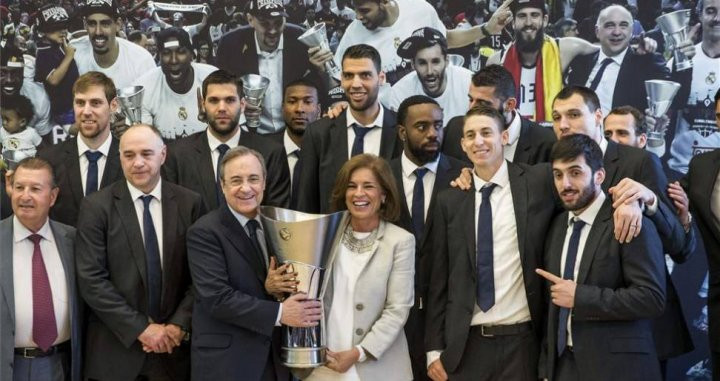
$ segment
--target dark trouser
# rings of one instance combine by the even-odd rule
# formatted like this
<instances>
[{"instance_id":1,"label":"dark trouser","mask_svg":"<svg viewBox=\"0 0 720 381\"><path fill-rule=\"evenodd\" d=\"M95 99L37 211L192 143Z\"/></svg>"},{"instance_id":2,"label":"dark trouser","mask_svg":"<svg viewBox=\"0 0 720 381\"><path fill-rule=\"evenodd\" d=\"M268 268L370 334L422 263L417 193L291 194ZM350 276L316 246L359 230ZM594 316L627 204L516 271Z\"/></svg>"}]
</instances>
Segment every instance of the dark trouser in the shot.
<instances>
[{"instance_id":1,"label":"dark trouser","mask_svg":"<svg viewBox=\"0 0 720 381\"><path fill-rule=\"evenodd\" d=\"M521 381L538 381L538 370L539 347L534 332L530 329L524 332L513 335L499 335L491 337L482 336L480 327L472 326L470 331L463 356L456 370L448 375L451 381L461 380L476 381L506 380Z\"/></svg>"},{"instance_id":2,"label":"dark trouser","mask_svg":"<svg viewBox=\"0 0 720 381\"><path fill-rule=\"evenodd\" d=\"M424 349L424 310L419 310L415 305L411 310L404 329L407 340L411 363L414 381L429 381L427 374L427 370L426 353Z\"/></svg>"},{"instance_id":3,"label":"dark trouser","mask_svg":"<svg viewBox=\"0 0 720 381\"><path fill-rule=\"evenodd\" d=\"M574 354L570 348L567 348L560 357L557 362L554 381L576 381L580 380L576 362L575 363Z\"/></svg>"},{"instance_id":4,"label":"dark trouser","mask_svg":"<svg viewBox=\"0 0 720 381\"><path fill-rule=\"evenodd\" d=\"M23 355L15 354L14 358L13 373L13 381L63 381L69 379L70 365L70 355L66 352L61 352L45 357L26 358Z\"/></svg>"}]
</instances>

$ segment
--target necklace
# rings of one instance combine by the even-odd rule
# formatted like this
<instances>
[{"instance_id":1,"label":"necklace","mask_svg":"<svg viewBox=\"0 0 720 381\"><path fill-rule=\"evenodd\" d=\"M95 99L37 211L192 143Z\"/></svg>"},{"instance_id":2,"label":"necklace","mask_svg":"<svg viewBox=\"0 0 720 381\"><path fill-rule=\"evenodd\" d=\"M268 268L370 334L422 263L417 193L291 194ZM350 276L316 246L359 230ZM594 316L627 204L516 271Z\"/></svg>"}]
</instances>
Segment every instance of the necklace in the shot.
<instances>
[{"instance_id":1,"label":"necklace","mask_svg":"<svg viewBox=\"0 0 720 381\"><path fill-rule=\"evenodd\" d=\"M373 230L371 234L366 237L362 239L359 239L354 236L352 227L349 223L344 231L343 235L342 240L343 245L349 250L355 253L360 254L370 251L374 244L377 236L377 229Z\"/></svg>"}]
</instances>

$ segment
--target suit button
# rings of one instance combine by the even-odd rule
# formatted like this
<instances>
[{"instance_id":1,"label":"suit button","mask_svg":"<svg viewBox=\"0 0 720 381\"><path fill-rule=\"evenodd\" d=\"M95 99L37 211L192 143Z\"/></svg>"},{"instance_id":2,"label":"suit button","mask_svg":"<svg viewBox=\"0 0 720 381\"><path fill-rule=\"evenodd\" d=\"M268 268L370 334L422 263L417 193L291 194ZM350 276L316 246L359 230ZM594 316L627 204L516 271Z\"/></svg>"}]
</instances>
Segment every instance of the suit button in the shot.
<instances>
[{"instance_id":1,"label":"suit button","mask_svg":"<svg viewBox=\"0 0 720 381\"><path fill-rule=\"evenodd\" d=\"M356 305L356 309L359 311L362 311L364 309L364 305L360 303Z\"/></svg>"},{"instance_id":2,"label":"suit button","mask_svg":"<svg viewBox=\"0 0 720 381\"><path fill-rule=\"evenodd\" d=\"M357 336L358 335L363 335L364 331L363 329L359 328L357 328L355 332Z\"/></svg>"}]
</instances>

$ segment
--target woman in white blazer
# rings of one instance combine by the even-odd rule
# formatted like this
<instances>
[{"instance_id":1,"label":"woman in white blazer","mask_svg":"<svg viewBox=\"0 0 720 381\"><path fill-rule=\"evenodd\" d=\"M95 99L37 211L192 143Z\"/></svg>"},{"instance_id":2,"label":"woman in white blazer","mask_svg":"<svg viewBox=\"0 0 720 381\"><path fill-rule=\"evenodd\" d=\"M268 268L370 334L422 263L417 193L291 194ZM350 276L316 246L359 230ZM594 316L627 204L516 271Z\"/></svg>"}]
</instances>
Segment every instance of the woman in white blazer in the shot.
<instances>
[{"instance_id":1,"label":"woman in white blazer","mask_svg":"<svg viewBox=\"0 0 720 381\"><path fill-rule=\"evenodd\" d=\"M333 250L324 301L328 352L326 365L315 369L306 380L325 380L342 381L413 380L407 344L403 328L413 303L415 240L412 234L391 223L400 216L400 206L396 184L388 163L374 155L364 154L355 156L346 162L338 174L333 191L331 203L335 210L347 210L350 216L340 244Z\"/></svg>"}]
</instances>

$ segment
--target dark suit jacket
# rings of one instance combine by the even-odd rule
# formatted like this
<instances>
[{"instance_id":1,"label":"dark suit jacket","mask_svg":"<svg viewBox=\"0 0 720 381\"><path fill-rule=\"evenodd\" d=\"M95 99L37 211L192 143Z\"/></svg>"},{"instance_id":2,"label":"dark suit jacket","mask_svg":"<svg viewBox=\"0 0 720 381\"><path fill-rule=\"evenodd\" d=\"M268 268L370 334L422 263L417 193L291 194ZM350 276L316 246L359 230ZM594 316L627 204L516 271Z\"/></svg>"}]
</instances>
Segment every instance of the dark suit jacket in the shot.
<instances>
[{"instance_id":1,"label":"dark suit jacket","mask_svg":"<svg viewBox=\"0 0 720 381\"><path fill-rule=\"evenodd\" d=\"M633 106L642 112L648 107L646 91L644 81L654 79L669 79L670 71L665 65L665 59L659 54L636 55L630 48L623 59L615 83L612 104L612 108L627 105ZM576 57L571 63L568 72L568 84L585 86L593 68L597 62L600 52Z\"/></svg>"},{"instance_id":2,"label":"dark suit jacket","mask_svg":"<svg viewBox=\"0 0 720 381\"><path fill-rule=\"evenodd\" d=\"M580 261L572 317L572 337L575 360L580 375L587 380L661 380L660 371L655 351L650 319L658 316L663 312L665 301L665 275L663 249L651 221L645 217L640 235L627 244L621 244L614 238L611 202L608 198L601 208L592 225ZM546 242L545 269L554 274L562 274L561 259L568 222L568 213L563 213L557 217L553 223ZM546 347L543 348L543 357L548 370L547 378L553 380L557 360L556 349L559 308L550 301L549 308Z\"/></svg>"},{"instance_id":3,"label":"dark suit jacket","mask_svg":"<svg viewBox=\"0 0 720 381\"><path fill-rule=\"evenodd\" d=\"M521 129L514 157L512 161L515 163L521 163L533 165L537 163L548 162L551 150L556 140L555 134L552 129L543 127L536 123L521 117ZM445 154L467 163L471 163L464 151L463 151L460 143L463 131L463 120L464 116L456 116L450 120L444 130L444 136L441 150ZM518 113L515 117L520 117Z\"/></svg>"},{"instance_id":4,"label":"dark suit jacket","mask_svg":"<svg viewBox=\"0 0 720 381\"><path fill-rule=\"evenodd\" d=\"M0 221L0 364L0 380L13 380L13 369L15 338L15 305L13 271L13 217ZM79 297L75 279L74 252L74 244L76 237L75 228L50 220L50 225L60 257L65 275L69 300L70 336L71 351L69 380L76 381L82 380L82 354L83 306ZM32 291L27 289L27 297L32 298Z\"/></svg>"},{"instance_id":5,"label":"dark suit jacket","mask_svg":"<svg viewBox=\"0 0 720 381\"><path fill-rule=\"evenodd\" d=\"M424 248L431 251L423 255L432 255L432 266L426 316L426 351L442 350L441 361L446 371L453 372L461 361L468 337L473 308L476 304L476 272L475 191L470 192L451 188L439 193L433 217L432 229ZM543 249L539 242L543 242L551 220L558 211L555 193L549 165L529 166L508 163L509 180L516 220L518 243L526 295L528 302L533 330L540 342L545 323L546 305L541 281L534 271L543 263Z\"/></svg>"},{"instance_id":6,"label":"dark suit jacket","mask_svg":"<svg viewBox=\"0 0 720 381\"><path fill-rule=\"evenodd\" d=\"M163 175L166 180L180 185L200 194L208 212L218 207L215 176L210 148L206 131L201 131L176 141L169 147L169 153L163 168ZM283 145L256 133L242 131L239 144L257 151L264 157L267 171L266 187L263 205L285 207L289 206L290 192L290 180L285 151Z\"/></svg>"},{"instance_id":7,"label":"dark suit jacket","mask_svg":"<svg viewBox=\"0 0 720 381\"><path fill-rule=\"evenodd\" d=\"M79 210L84 194L80 169L80 165L76 137L39 151L38 156L49 161L54 170L57 183L60 190L56 201L50 212L51 219L73 226L77 224ZM113 137L111 143L102 178L99 185L99 190L123 178L119 156L119 139Z\"/></svg>"},{"instance_id":8,"label":"dark suit jacket","mask_svg":"<svg viewBox=\"0 0 720 381\"><path fill-rule=\"evenodd\" d=\"M715 182L720 171L720 149L695 156L690 162L688 172L682 182L690 201L690 207L703 240L708 259L709 279L709 287L707 304L708 308L709 334L710 346L713 351L720 351L720 300L720 232L715 224L713 213L711 209L711 198Z\"/></svg>"},{"instance_id":9,"label":"dark suit jacket","mask_svg":"<svg viewBox=\"0 0 720 381\"><path fill-rule=\"evenodd\" d=\"M148 327L146 277L146 261L141 229L126 181L121 180L85 198L79 215L76 263L81 294L90 308L87 329L86 377L104 380L132 380L138 375L146 357L137 338ZM193 300L190 275L187 264L185 239L186 229L205 212L199 194L163 180L161 192L163 236L162 260L163 276L162 301L160 311L161 319L157 323L172 323L189 330L191 322L191 308ZM174 370L176 379L184 379L187 375L187 348L183 345L164 358L168 368Z\"/></svg>"},{"instance_id":10,"label":"dark suit jacket","mask_svg":"<svg viewBox=\"0 0 720 381\"><path fill-rule=\"evenodd\" d=\"M243 227L227 206L223 205L202 217L188 230L188 258L193 279L196 298L193 309L192 352L192 379L217 381L242 379L251 380L260 380L268 360L271 355L278 380L287 380L289 376L287 368L283 367L279 358L280 344L280 329L275 327L279 306L266 292L264 286L265 276L257 253Z\"/></svg>"},{"instance_id":11,"label":"dark suit jacket","mask_svg":"<svg viewBox=\"0 0 720 381\"><path fill-rule=\"evenodd\" d=\"M330 197L336 176L348 158L351 147L348 147L347 122L347 109L334 119L322 118L309 125L305 131L300 159L303 163L302 174L298 186L298 210L310 213L328 213L330 209ZM380 156L388 161L400 155L402 148L396 132L396 114L385 107L380 150Z\"/></svg>"}]
</instances>

